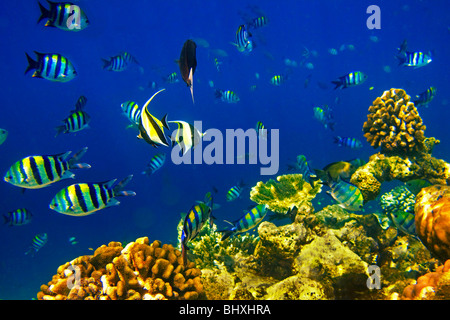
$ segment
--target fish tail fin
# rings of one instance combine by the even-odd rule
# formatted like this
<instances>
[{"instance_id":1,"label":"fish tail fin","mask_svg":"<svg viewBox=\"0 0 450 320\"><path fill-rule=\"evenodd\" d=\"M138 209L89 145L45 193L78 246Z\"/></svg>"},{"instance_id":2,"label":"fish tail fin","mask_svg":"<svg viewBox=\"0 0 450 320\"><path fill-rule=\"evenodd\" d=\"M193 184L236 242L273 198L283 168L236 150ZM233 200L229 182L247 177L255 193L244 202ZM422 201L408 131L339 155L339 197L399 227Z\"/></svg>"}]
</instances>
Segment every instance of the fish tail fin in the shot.
<instances>
[{"instance_id":1,"label":"fish tail fin","mask_svg":"<svg viewBox=\"0 0 450 320\"><path fill-rule=\"evenodd\" d=\"M167 114L165 114L161 120L161 122L163 125L163 126L169 130L170 130L167 120Z\"/></svg>"},{"instance_id":2,"label":"fish tail fin","mask_svg":"<svg viewBox=\"0 0 450 320\"><path fill-rule=\"evenodd\" d=\"M215 97L217 98L221 98L223 93L222 94L222 90L216 89L215 90Z\"/></svg>"},{"instance_id":3,"label":"fish tail fin","mask_svg":"<svg viewBox=\"0 0 450 320\"><path fill-rule=\"evenodd\" d=\"M134 175L130 175L128 176L118 183L113 187L113 192L114 196L134 196L137 194L133 191L124 191L122 190L131 180L133 176Z\"/></svg>"},{"instance_id":4,"label":"fish tail fin","mask_svg":"<svg viewBox=\"0 0 450 320\"><path fill-rule=\"evenodd\" d=\"M41 22L42 20L50 17L50 10L46 9L40 2L38 2L41 13L41 15L38 20L37 23Z\"/></svg>"},{"instance_id":5,"label":"fish tail fin","mask_svg":"<svg viewBox=\"0 0 450 320\"><path fill-rule=\"evenodd\" d=\"M92 167L89 164L85 163L78 163L78 162L88 149L88 147L85 147L83 148L75 154L72 157L69 161L69 168L72 169L88 169Z\"/></svg>"},{"instance_id":6,"label":"fish tail fin","mask_svg":"<svg viewBox=\"0 0 450 320\"><path fill-rule=\"evenodd\" d=\"M61 134L65 131L65 125L63 125L55 127L56 132L55 137L55 138Z\"/></svg>"},{"instance_id":7,"label":"fish tail fin","mask_svg":"<svg viewBox=\"0 0 450 320\"><path fill-rule=\"evenodd\" d=\"M339 80L334 80L336 81L331 81L335 86L334 90L338 89L342 84L343 83Z\"/></svg>"},{"instance_id":8,"label":"fish tail fin","mask_svg":"<svg viewBox=\"0 0 450 320\"><path fill-rule=\"evenodd\" d=\"M106 59L102 59L104 58L101 59L103 63L103 67L101 68L106 69L110 66L110 61Z\"/></svg>"},{"instance_id":9,"label":"fish tail fin","mask_svg":"<svg viewBox=\"0 0 450 320\"><path fill-rule=\"evenodd\" d=\"M397 55L395 56L397 59L399 63L398 66L399 64L399 66L404 64L406 61L406 55L404 54L400 54L402 55Z\"/></svg>"},{"instance_id":10,"label":"fish tail fin","mask_svg":"<svg viewBox=\"0 0 450 320\"><path fill-rule=\"evenodd\" d=\"M3 215L4 223L5 224L7 224L9 222L9 218L5 215Z\"/></svg>"},{"instance_id":11,"label":"fish tail fin","mask_svg":"<svg viewBox=\"0 0 450 320\"><path fill-rule=\"evenodd\" d=\"M339 136L335 136L334 139L334 143L339 144L337 145L342 146L342 138Z\"/></svg>"},{"instance_id":12,"label":"fish tail fin","mask_svg":"<svg viewBox=\"0 0 450 320\"><path fill-rule=\"evenodd\" d=\"M28 64L28 65L26 69L24 74L26 74L30 71L38 68L38 62L33 60L27 53L25 53L27 58Z\"/></svg>"},{"instance_id":13,"label":"fish tail fin","mask_svg":"<svg viewBox=\"0 0 450 320\"><path fill-rule=\"evenodd\" d=\"M227 229L229 230L221 230L216 232L222 232L223 234L220 241L224 241L225 240L234 234L234 231L231 229Z\"/></svg>"},{"instance_id":14,"label":"fish tail fin","mask_svg":"<svg viewBox=\"0 0 450 320\"><path fill-rule=\"evenodd\" d=\"M319 169L313 169L318 179L322 180L324 184L325 183L328 181L328 175L326 171Z\"/></svg>"}]
</instances>

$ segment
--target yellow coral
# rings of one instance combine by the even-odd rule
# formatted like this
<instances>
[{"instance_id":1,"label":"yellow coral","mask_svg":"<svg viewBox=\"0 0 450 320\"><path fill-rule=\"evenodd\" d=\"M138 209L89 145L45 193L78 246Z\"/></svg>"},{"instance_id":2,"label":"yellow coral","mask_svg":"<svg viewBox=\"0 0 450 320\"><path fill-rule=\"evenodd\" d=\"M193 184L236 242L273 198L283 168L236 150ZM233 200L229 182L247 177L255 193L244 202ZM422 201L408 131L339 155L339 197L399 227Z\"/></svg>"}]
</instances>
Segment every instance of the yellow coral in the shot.
<instances>
[{"instance_id":1,"label":"yellow coral","mask_svg":"<svg viewBox=\"0 0 450 320\"><path fill-rule=\"evenodd\" d=\"M166 244L162 245L160 241L154 241L151 245L147 237L138 238L135 242L129 243L124 249L120 242L112 242L107 246L103 245L96 250L93 256L81 256L59 267L57 273L47 285L42 285L41 290L37 295L38 299L50 300L61 299L128 299L132 300L141 299L200 299L205 297L200 279L201 274L200 270L195 268L195 264L191 262L185 267L181 257L181 252Z\"/></svg>"},{"instance_id":2,"label":"yellow coral","mask_svg":"<svg viewBox=\"0 0 450 320\"><path fill-rule=\"evenodd\" d=\"M322 186L319 180L312 182L312 185L304 180L301 174L289 174L276 177L277 181L271 179L264 184L261 180L250 190L250 199L260 204L266 204L270 210L278 213L285 214L294 206L298 208L308 207L312 208L311 202L321 190Z\"/></svg>"},{"instance_id":3,"label":"yellow coral","mask_svg":"<svg viewBox=\"0 0 450 320\"><path fill-rule=\"evenodd\" d=\"M426 128L415 106L410 100L410 96L402 89L391 89L384 92L382 96L375 99L369 109L368 119L363 126L364 135L373 148L381 147L381 152L386 153L411 154L417 153L429 152L425 140L424 132ZM433 142L439 143L438 139Z\"/></svg>"}]
</instances>

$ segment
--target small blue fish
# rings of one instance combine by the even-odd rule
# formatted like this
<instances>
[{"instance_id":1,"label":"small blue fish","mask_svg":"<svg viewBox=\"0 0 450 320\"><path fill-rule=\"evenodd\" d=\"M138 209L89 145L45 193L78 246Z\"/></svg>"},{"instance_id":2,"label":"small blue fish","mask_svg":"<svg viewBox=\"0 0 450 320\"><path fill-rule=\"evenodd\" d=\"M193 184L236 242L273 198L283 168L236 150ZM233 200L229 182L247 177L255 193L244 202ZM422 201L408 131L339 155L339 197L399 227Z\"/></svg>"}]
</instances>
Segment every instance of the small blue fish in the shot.
<instances>
[{"instance_id":1,"label":"small blue fish","mask_svg":"<svg viewBox=\"0 0 450 320\"><path fill-rule=\"evenodd\" d=\"M138 126L140 121L141 113L141 111L137 103L133 101L127 101L121 104L121 108L125 117L134 125Z\"/></svg>"},{"instance_id":2,"label":"small blue fish","mask_svg":"<svg viewBox=\"0 0 450 320\"><path fill-rule=\"evenodd\" d=\"M413 211L413 213L402 211L397 211L393 212L389 212L388 214L391 220L397 228L398 229L404 233L407 234L414 236L417 236L416 232L415 223L415 215Z\"/></svg>"},{"instance_id":3,"label":"small blue fish","mask_svg":"<svg viewBox=\"0 0 450 320\"><path fill-rule=\"evenodd\" d=\"M334 131L334 126L335 122L332 120L333 118L331 111L333 110L327 106L329 105L324 105L320 107L314 107L313 110L315 119L317 119L327 130L328 128L333 131Z\"/></svg>"},{"instance_id":4,"label":"small blue fish","mask_svg":"<svg viewBox=\"0 0 450 320\"><path fill-rule=\"evenodd\" d=\"M240 101L240 99L234 91L228 90L222 90L216 89L215 92L215 97L222 100L223 102L232 103L236 103Z\"/></svg>"},{"instance_id":5,"label":"small blue fish","mask_svg":"<svg viewBox=\"0 0 450 320\"><path fill-rule=\"evenodd\" d=\"M362 72L361 71L357 71L355 72L350 72L349 74L339 77L338 80L332 81L332 83L336 85L334 89L340 88L341 87L345 89L346 88L356 86L361 84L365 82L368 76Z\"/></svg>"},{"instance_id":6,"label":"small blue fish","mask_svg":"<svg viewBox=\"0 0 450 320\"><path fill-rule=\"evenodd\" d=\"M173 72L167 76L164 78L163 78L165 82L170 84L174 83L179 82L178 76L177 72Z\"/></svg>"},{"instance_id":7,"label":"small blue fish","mask_svg":"<svg viewBox=\"0 0 450 320\"><path fill-rule=\"evenodd\" d=\"M418 51L414 52L409 52L405 51L407 52L402 53L395 57L399 60L399 65L405 66L412 67L415 69L425 66L432 62L431 52L426 53Z\"/></svg>"},{"instance_id":8,"label":"small blue fish","mask_svg":"<svg viewBox=\"0 0 450 320\"><path fill-rule=\"evenodd\" d=\"M31 256L33 256L46 244L48 240L48 236L47 233L40 233L42 234L37 234L33 239L29 248L25 253L25 255L31 254Z\"/></svg>"},{"instance_id":9,"label":"small blue fish","mask_svg":"<svg viewBox=\"0 0 450 320\"><path fill-rule=\"evenodd\" d=\"M32 214L28 209L24 208L20 208L14 211L6 213L8 214L3 215L5 224L7 224L10 226L20 226L25 225L31 222L32 218Z\"/></svg>"},{"instance_id":10,"label":"small blue fish","mask_svg":"<svg viewBox=\"0 0 450 320\"><path fill-rule=\"evenodd\" d=\"M275 75L270 79L270 83L275 86L280 86L286 81L287 77L284 75Z\"/></svg>"},{"instance_id":11,"label":"small blue fish","mask_svg":"<svg viewBox=\"0 0 450 320\"><path fill-rule=\"evenodd\" d=\"M352 184L339 179L336 181L330 180L328 181L328 185L331 189L331 193L329 190L328 192L338 203L339 201L339 206L347 210L354 211L359 211L363 209L364 201L363 196L359 188Z\"/></svg>"},{"instance_id":12,"label":"small blue fish","mask_svg":"<svg viewBox=\"0 0 450 320\"><path fill-rule=\"evenodd\" d=\"M76 103L75 110L72 110L70 115L62 121L64 124L55 128L57 132L55 137L62 133L66 134L67 133L72 133L77 132L89 127L90 117L87 113L82 110L86 103L88 99L84 96L80 96Z\"/></svg>"},{"instance_id":13,"label":"small blue fish","mask_svg":"<svg viewBox=\"0 0 450 320\"><path fill-rule=\"evenodd\" d=\"M241 196L244 186L242 182L241 183L237 185L230 188L227 193L226 196L227 201L233 201L237 199Z\"/></svg>"},{"instance_id":14,"label":"small blue fish","mask_svg":"<svg viewBox=\"0 0 450 320\"><path fill-rule=\"evenodd\" d=\"M4 143L7 138L8 134L8 131L4 129L1 129L0 127L0 145Z\"/></svg>"},{"instance_id":15,"label":"small blue fish","mask_svg":"<svg viewBox=\"0 0 450 320\"><path fill-rule=\"evenodd\" d=\"M261 121L258 121L255 127L255 128L258 138L262 138L265 139L267 138L268 131L267 129Z\"/></svg>"},{"instance_id":16,"label":"small blue fish","mask_svg":"<svg viewBox=\"0 0 450 320\"><path fill-rule=\"evenodd\" d=\"M302 173L302 177L306 182L311 183L311 178L315 178L317 177L315 173L311 170L309 165L304 155L298 155L296 161L296 163L292 165L288 165L288 170L297 170L301 175Z\"/></svg>"},{"instance_id":17,"label":"small blue fish","mask_svg":"<svg viewBox=\"0 0 450 320\"><path fill-rule=\"evenodd\" d=\"M37 57L37 61L33 60L27 53L26 56L28 61L28 65L25 71L25 74L34 69L35 71L32 76L34 78L41 78L52 81L59 82L67 82L73 79L78 75L71 61L65 57L59 54L55 53L41 53L34 51Z\"/></svg>"},{"instance_id":18,"label":"small blue fish","mask_svg":"<svg viewBox=\"0 0 450 320\"><path fill-rule=\"evenodd\" d=\"M166 154L164 153L159 153L152 157L152 158L148 164L147 163L147 168L141 173L144 174L150 175L152 174L158 170L164 165L166 158Z\"/></svg>"},{"instance_id":19,"label":"small blue fish","mask_svg":"<svg viewBox=\"0 0 450 320\"><path fill-rule=\"evenodd\" d=\"M128 66L132 63L139 65L139 63L132 55L127 52L123 52L116 56L112 57L109 59L102 59L104 66L103 64L103 69L107 70L108 71L120 72L126 70Z\"/></svg>"},{"instance_id":20,"label":"small blue fish","mask_svg":"<svg viewBox=\"0 0 450 320\"><path fill-rule=\"evenodd\" d=\"M267 206L264 204L260 204L248 211L240 218L234 222L225 221L234 226L229 229L218 231L219 232L223 232L223 237L222 235L221 241L222 241L233 235L243 233L250 230L258 225L264 218L267 213Z\"/></svg>"},{"instance_id":21,"label":"small blue fish","mask_svg":"<svg viewBox=\"0 0 450 320\"><path fill-rule=\"evenodd\" d=\"M362 142L359 140L355 138L349 137L343 137L338 136L334 137L334 143L338 144L338 146L344 146L349 148L356 149L362 148Z\"/></svg>"},{"instance_id":22,"label":"small blue fish","mask_svg":"<svg viewBox=\"0 0 450 320\"><path fill-rule=\"evenodd\" d=\"M246 53L246 54L252 51L253 49L252 33L248 32L245 25L240 25L237 31L236 30L235 42L231 44L236 46L239 52Z\"/></svg>"}]
</instances>

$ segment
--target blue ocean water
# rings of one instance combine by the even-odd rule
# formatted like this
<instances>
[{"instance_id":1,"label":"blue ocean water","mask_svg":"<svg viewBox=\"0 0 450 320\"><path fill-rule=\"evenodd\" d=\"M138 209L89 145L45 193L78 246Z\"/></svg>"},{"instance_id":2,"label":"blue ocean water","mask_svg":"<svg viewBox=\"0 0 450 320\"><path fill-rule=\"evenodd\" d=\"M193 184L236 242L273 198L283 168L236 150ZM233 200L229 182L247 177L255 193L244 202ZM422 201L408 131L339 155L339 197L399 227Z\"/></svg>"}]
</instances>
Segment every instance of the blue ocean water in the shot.
<instances>
[{"instance_id":1,"label":"blue ocean water","mask_svg":"<svg viewBox=\"0 0 450 320\"><path fill-rule=\"evenodd\" d=\"M257 121L262 121L268 129L279 129L279 175L287 173L287 164L303 153L314 168L321 168L331 162L359 158L366 160L376 151L363 138L362 126L367 117L367 109L375 98L390 88L403 88L412 97L435 85L438 91L429 108L418 109L427 127L425 135L439 138L442 143L434 148L433 156L450 161L450 147L447 126L450 101L448 67L450 28L448 1L199 1L118 1L80 1L74 2L84 10L90 21L89 27L79 32L67 32L35 23L41 15L37 1L0 2L1 56L0 70L2 93L0 127L10 131L6 142L0 146L0 171L4 174L13 163L26 156L75 152L85 146L89 148L82 161L92 165L92 169L75 171L75 179L63 180L45 188L25 191L2 181L0 185L0 210L2 214L24 206L33 212L33 221L28 225L17 227L0 226L0 299L30 299L35 297L40 285L49 281L59 265L111 241L127 242L143 236L175 244L180 213L188 211L192 205L214 187L218 190L214 200L222 206L214 213L220 226L223 219L234 220L252 203L247 196L252 185L275 176L260 176L261 163L253 165L217 164L175 165L170 158L170 147L154 148L136 137L137 131L125 128L129 123L121 113L120 104L128 100L136 101L141 107L156 90L148 86L153 81L166 89L151 103L151 113L160 118L167 113L169 120L202 121L203 131L212 128L221 130L254 128ZM120 198L121 204L84 217L62 215L49 209L50 200L61 189L76 182L101 182L116 178L120 180L131 174L135 176L125 189L136 191L136 197ZM74 63L78 76L70 82L58 83L23 75L27 64L25 52L33 56L33 51L59 53L67 57ZM184 41L191 38L207 40L209 47L198 41L197 54L198 65L194 77L195 105L184 82L166 84L162 78L179 69L176 63ZM87 96L86 112L92 117L89 129L56 137L54 128L66 117L80 95ZM243 16L257 16L257 8L269 18L269 24L252 31L255 49L247 55L240 53L232 44L238 26L244 23ZM395 55L400 44L406 38L410 50L433 51L433 63L418 69L399 67ZM102 60L124 51L134 55L143 69L131 67L123 72L110 72L102 69ZM369 76L362 85L342 90L333 90L332 80L358 69ZM331 105L336 123L334 132L325 129L313 116L313 106ZM169 155L163 168L150 177L140 174L156 152L165 152ZM373 3L381 8L381 29L368 30L366 9ZM35 234L48 233L48 243L33 257L24 254ZM242 180L248 185L242 198L232 202L226 202L225 191ZM333 142L335 135L358 138L364 143L361 149L341 148ZM235 91L241 99L235 105L216 100L213 88ZM306 48L311 54L302 66L287 68L285 59L301 61ZM272 75L288 73L288 78L279 88L269 84ZM214 63L216 56L222 62L219 73ZM227 57L219 56L216 49L225 50ZM76 237L78 244L70 244L69 237ZM337 55L330 54L331 47L337 50ZM304 81L310 76L309 86ZM324 196L324 202L333 202Z\"/></svg>"}]
</instances>

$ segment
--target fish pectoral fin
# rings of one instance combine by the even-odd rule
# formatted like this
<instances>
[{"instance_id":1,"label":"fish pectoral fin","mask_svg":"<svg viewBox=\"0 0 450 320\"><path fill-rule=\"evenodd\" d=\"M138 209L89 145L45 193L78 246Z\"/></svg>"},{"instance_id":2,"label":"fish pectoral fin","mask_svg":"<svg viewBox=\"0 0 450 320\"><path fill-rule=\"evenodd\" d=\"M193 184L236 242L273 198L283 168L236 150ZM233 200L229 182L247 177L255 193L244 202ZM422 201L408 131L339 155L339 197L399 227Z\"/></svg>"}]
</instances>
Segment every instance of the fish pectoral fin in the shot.
<instances>
[{"instance_id":1,"label":"fish pectoral fin","mask_svg":"<svg viewBox=\"0 0 450 320\"><path fill-rule=\"evenodd\" d=\"M110 199L106 205L106 207L116 206L120 204L120 203L117 199L113 198L111 199Z\"/></svg>"}]
</instances>

